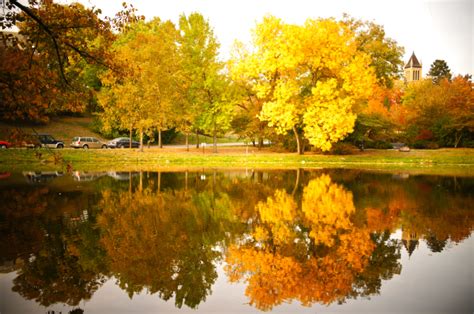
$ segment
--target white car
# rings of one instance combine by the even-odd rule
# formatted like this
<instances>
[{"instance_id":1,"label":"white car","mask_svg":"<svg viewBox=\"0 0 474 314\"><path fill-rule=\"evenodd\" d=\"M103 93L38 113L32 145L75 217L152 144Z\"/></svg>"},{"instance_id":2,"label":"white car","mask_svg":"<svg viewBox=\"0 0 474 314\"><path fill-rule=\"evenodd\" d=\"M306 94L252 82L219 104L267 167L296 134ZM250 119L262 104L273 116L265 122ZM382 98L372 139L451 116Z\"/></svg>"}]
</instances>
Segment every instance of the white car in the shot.
<instances>
[{"instance_id":1,"label":"white car","mask_svg":"<svg viewBox=\"0 0 474 314\"><path fill-rule=\"evenodd\" d=\"M70 147L75 148L81 148L85 149L94 148L99 148L106 149L108 145L94 137L74 137L70 145Z\"/></svg>"}]
</instances>

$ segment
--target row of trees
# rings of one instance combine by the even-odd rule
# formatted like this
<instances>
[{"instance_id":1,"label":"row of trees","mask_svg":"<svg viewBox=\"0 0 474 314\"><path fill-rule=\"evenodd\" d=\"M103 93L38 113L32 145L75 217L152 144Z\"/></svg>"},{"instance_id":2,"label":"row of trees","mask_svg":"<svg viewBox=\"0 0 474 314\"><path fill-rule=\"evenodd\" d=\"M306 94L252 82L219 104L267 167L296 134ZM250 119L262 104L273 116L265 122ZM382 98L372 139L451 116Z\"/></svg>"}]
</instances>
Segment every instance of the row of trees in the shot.
<instances>
[{"instance_id":1,"label":"row of trees","mask_svg":"<svg viewBox=\"0 0 474 314\"><path fill-rule=\"evenodd\" d=\"M329 150L340 140L375 142L402 141L414 144L417 140L434 141L439 145L468 144L473 132L473 93L469 77L452 79L445 61L435 60L431 74L434 79L420 84L407 85L400 82L403 48L386 36L382 26L345 16L342 20L328 19L308 20L302 25L289 24L269 15L255 27L251 43L235 43L229 60L221 60L218 54L219 44L207 20L199 13L180 16L178 25L156 18L147 22L128 4L113 18L99 19L100 10L86 8L79 4L59 5L49 1L30 1L29 8L10 0L12 9L16 6L20 11L1 20L3 28L14 24L20 28L19 36L3 35L0 83L3 119L47 121L49 116L62 112L78 112L91 111L98 114L104 132L110 134L112 130L137 132L142 142L144 133L152 138L156 131L160 147L162 132L173 128L185 134L187 140L190 133L212 135L216 144L216 137L231 132L262 144L265 137L294 148L301 154L309 147L323 151Z\"/></svg>"},{"instance_id":2,"label":"row of trees","mask_svg":"<svg viewBox=\"0 0 474 314\"><path fill-rule=\"evenodd\" d=\"M461 145L465 147L472 147L474 143L473 133L474 129L474 92L470 76L458 76L453 79L448 79L451 75L449 71L447 75L432 76L420 81L407 84L399 82L390 89L377 87L367 105L359 115L356 124L355 131L346 139L355 142L365 140L372 145L383 147L385 142L401 141L417 148L457 147ZM436 61L431 68L435 68Z\"/></svg>"},{"instance_id":3,"label":"row of trees","mask_svg":"<svg viewBox=\"0 0 474 314\"><path fill-rule=\"evenodd\" d=\"M161 132L173 127L186 134L187 139L190 132L198 131L213 135L215 143L216 137L229 129L232 115L232 107L235 101L230 94L230 85L224 71L224 64L218 60L218 44L209 25L201 14L192 14L188 17L183 15L179 19L179 30L169 21L164 22L156 18L149 22L139 22L131 24L119 35L112 47L115 60L124 71L119 75L112 69L107 70L101 77L103 86L99 94L99 103L103 111L100 116L106 130L117 128L139 131L142 142L143 132L157 130L161 148Z\"/></svg>"},{"instance_id":4,"label":"row of trees","mask_svg":"<svg viewBox=\"0 0 474 314\"><path fill-rule=\"evenodd\" d=\"M374 87L378 85L391 86L402 64L400 60L403 50L393 41L386 38L382 28L376 24L362 22L346 17L341 21L330 19L309 20L302 26L287 24L273 16L265 17L254 31L254 40L248 47L241 43L236 43L231 57L225 64L218 59L218 45L211 28L202 15L195 13L189 16L181 15L178 29L169 22L163 22L158 19L146 22L131 23L118 37L112 47L115 57L126 71L120 76L110 69L101 77L104 85L99 94L99 103L103 110L101 116L106 129L117 127L143 132L158 129L160 147L161 131L174 127L187 135L193 131L212 135L216 144L216 137L232 129L241 136L262 141L264 137L293 133L298 153L303 153L306 143L325 151L352 131L357 114L368 100Z\"/></svg>"}]
</instances>

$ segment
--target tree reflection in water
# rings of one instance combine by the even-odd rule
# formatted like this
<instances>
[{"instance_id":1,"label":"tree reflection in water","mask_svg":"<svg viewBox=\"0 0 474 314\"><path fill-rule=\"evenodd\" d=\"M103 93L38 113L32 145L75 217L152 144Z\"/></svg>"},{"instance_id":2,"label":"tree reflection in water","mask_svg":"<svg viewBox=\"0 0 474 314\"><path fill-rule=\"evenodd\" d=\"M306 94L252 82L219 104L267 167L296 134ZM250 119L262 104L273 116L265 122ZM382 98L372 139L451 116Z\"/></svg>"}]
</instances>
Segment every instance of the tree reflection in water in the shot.
<instances>
[{"instance_id":1,"label":"tree reflection in water","mask_svg":"<svg viewBox=\"0 0 474 314\"><path fill-rule=\"evenodd\" d=\"M146 288L152 294L157 293L162 299L167 300L174 296L176 306L180 307L184 304L193 308L206 299L217 276L214 263L221 258L221 252L215 248L223 245L226 230L230 230L230 202L226 194L180 190L153 191L150 187L132 192L116 192L105 190L100 205L102 211L97 223L103 231L101 241L106 250L109 269L116 277L121 288L127 291L130 297Z\"/></svg>"},{"instance_id":2,"label":"tree reflection in water","mask_svg":"<svg viewBox=\"0 0 474 314\"><path fill-rule=\"evenodd\" d=\"M165 300L173 299L177 307L195 308L208 297L217 278L216 263L225 260L227 274L231 282L242 281L247 283L246 293L252 305L262 310L269 310L283 302L299 301L303 304L343 302L350 298L365 297L380 293L382 282L401 272L400 256L403 244L412 253L417 247L409 244L424 240L432 252L441 252L452 242L460 242L471 234L474 220L472 180L446 177L412 177L400 179L393 176L355 171L300 171L285 171L217 173L130 173L127 181L101 175L94 181L83 183L86 189L52 187L51 182L0 190L4 206L0 207L1 262L5 265L11 261L18 272L13 289L26 299L33 300L44 306L61 303L76 307L81 300L89 300L107 279L116 278L119 286L132 296L145 290ZM390 235L401 228L403 241L391 239Z\"/></svg>"},{"instance_id":3,"label":"tree reflection in water","mask_svg":"<svg viewBox=\"0 0 474 314\"><path fill-rule=\"evenodd\" d=\"M3 190L2 195L5 202L1 213L7 224L7 230L2 230L2 239L5 235L10 242L1 242L11 246L14 252L7 251L3 258L9 258L14 260L18 269L17 277L13 281L13 290L26 299L34 300L44 306L60 303L75 306L82 300L88 300L103 282L104 276L96 271L85 269L80 265L78 257L71 254L68 249L68 230L63 217L70 214L67 204L74 202L79 205L85 204L68 194L60 198L56 192L44 187L33 189L29 187L24 190L19 189Z\"/></svg>"},{"instance_id":4,"label":"tree reflection in water","mask_svg":"<svg viewBox=\"0 0 474 314\"><path fill-rule=\"evenodd\" d=\"M327 304L336 301L342 302L347 296L354 293L352 287L356 277L361 274L366 267L375 246L366 228L358 228L349 220L355 210L352 200L352 194L339 185L333 183L328 175L322 175L316 179L312 179L304 189L301 210L291 196L280 190L276 191L274 196L257 204L258 216L252 225L253 232L241 239L240 243L230 246L226 261L228 263L226 270L231 281L245 280L248 284L246 292L251 304L262 310L268 310L284 301L299 300L304 305L310 305L315 302Z\"/></svg>"}]
</instances>

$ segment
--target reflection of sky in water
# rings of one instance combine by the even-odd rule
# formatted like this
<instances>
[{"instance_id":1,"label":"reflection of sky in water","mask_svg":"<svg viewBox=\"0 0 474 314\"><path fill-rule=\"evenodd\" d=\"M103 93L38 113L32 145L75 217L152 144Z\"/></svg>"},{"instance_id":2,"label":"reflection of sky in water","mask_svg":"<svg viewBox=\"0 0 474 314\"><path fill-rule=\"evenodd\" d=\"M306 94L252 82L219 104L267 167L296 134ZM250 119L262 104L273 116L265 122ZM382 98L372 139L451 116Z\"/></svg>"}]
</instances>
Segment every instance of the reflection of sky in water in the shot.
<instances>
[{"instance_id":1,"label":"reflection of sky in water","mask_svg":"<svg viewBox=\"0 0 474 314\"><path fill-rule=\"evenodd\" d=\"M370 300L365 299L349 300L343 305L332 304L327 307L316 304L308 308L300 306L296 301L291 304L285 304L275 307L272 312L283 313L362 312L439 313L470 313L473 308L472 294L474 290L473 266L474 237L469 238L439 253L432 253L422 240L416 251L408 258L407 252L403 248L401 257L402 269L401 275L396 275L390 280L383 282L380 295L371 296ZM219 276L212 288L212 293L195 311L186 307L179 309L174 306L174 300L164 301L155 295L151 295L144 291L130 299L127 294L115 284L115 279L109 279L94 295L92 299L86 302L82 301L79 306L87 313L170 313L174 312L205 313L254 313L259 311L247 304L249 300L244 296L245 284L241 283L229 285L223 269L223 264L217 264L217 270ZM1 314L12 313L39 313L45 312L45 308L40 306L34 301L26 301L17 294L11 291L11 283L16 273L0 274L0 294L2 298L0 309ZM66 313L72 308L56 305L47 309ZM393 236L397 238L401 237L401 233L397 231Z\"/></svg>"},{"instance_id":2,"label":"reflection of sky in water","mask_svg":"<svg viewBox=\"0 0 474 314\"><path fill-rule=\"evenodd\" d=\"M310 307L301 307L299 300L275 306L271 311L286 313L359 312L399 312L403 313L418 312L472 312L474 305L470 298L474 291L473 264L474 241L472 235L457 243L449 240L438 254L431 251L423 234L417 235L409 255L406 244L402 244L400 252L401 275L394 274L390 280L382 280L381 294L371 294L369 299L361 297L355 300L349 299L339 306L336 301L328 306L315 303ZM447 200L440 203L459 208L459 204L467 204L462 213L471 217L472 203L465 203L471 199L467 191L472 184L472 178L464 182L464 191L448 194L452 189L449 177L439 181L436 177L407 177L402 179L385 175L370 175L362 178L355 172L346 172L347 177L336 171L331 176L333 185L354 195L354 201L361 209L374 207L378 201L366 203L371 193L380 193L380 200L396 200L396 206L406 206L415 228L421 221L414 219L419 215L425 219L437 218L439 213L445 214L450 211L438 204L440 192ZM184 305L181 309L175 307L174 297L165 302L156 294L151 295L146 289L130 298L127 293L118 286L115 278L110 279L97 290L89 301L81 301L78 306L87 313L128 313L132 312L147 313L195 312L206 313L254 313L260 311L249 304L249 300L245 293L247 285L244 278L238 283L229 283L222 263L214 262L218 276L211 288L212 293L193 310ZM59 195L51 204L62 206L86 200L83 196L74 199L77 191L86 191L92 195L96 189L110 188L128 193L132 186L135 191L140 180L148 178L148 174L126 173L82 173L79 180L74 176L61 175L49 180L35 180L33 184L47 185L51 188L50 195ZM16 276L15 272L0 274L0 313L36 313L51 310L67 313L73 308L55 304L46 309L35 302L23 299L18 293L12 292L12 281ZM239 178L246 184L250 178L246 172L221 175L210 172L190 175L185 187L195 184L201 196L215 188L222 193L228 193L231 201L245 201L238 198ZM277 180L265 171L251 188L261 188L262 184L271 186L268 193L272 194L275 187L285 189L287 194L300 193L300 200L310 180L321 178L319 174L307 174L306 182L302 179L299 190L294 188L295 177L286 172ZM184 189L183 174L163 174L159 185L158 178L151 175L152 180L150 186L153 191L169 191ZM79 203L63 214L65 220L75 226L88 220L87 215L83 220L85 204L91 210L91 203ZM400 243L406 240L408 230L404 233L399 224L390 237ZM406 203L399 203L398 197L388 194L403 190ZM214 243L211 250L225 254L226 248L221 245ZM245 242L252 241L252 233L248 231L239 238ZM259 223L250 218L245 222L252 228ZM391 185L388 190L376 190L385 184ZM439 220L435 223L427 226L439 227ZM32 182L28 181L29 190L33 191ZM426 203L412 203L422 198ZM23 180L17 180L15 184L26 184ZM261 249L260 243L255 243L254 248ZM467 226L473 223L466 216ZM301 231L300 226L294 225L297 232ZM416 189L404 190L408 185ZM69 203L61 203L65 196ZM63 215L58 206L57 214ZM378 176L384 180L378 183ZM50 194L40 194L44 198ZM464 235L469 234L471 226ZM38 173L34 177L42 178ZM268 196L262 196L262 202ZM377 208L371 214L378 213ZM458 217L447 215L451 219ZM190 230L183 227L182 231Z\"/></svg>"}]
</instances>

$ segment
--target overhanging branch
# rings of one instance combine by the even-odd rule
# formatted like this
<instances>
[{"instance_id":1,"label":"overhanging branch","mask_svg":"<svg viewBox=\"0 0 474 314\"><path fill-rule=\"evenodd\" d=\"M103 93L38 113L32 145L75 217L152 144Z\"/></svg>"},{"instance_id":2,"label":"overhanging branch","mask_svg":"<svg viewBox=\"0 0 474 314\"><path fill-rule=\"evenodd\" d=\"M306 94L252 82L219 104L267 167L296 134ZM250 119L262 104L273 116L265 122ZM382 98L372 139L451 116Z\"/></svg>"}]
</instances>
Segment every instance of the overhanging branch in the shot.
<instances>
[{"instance_id":1,"label":"overhanging branch","mask_svg":"<svg viewBox=\"0 0 474 314\"><path fill-rule=\"evenodd\" d=\"M31 9L18 2L17 0L10 0L10 3L19 9L35 21L40 27L51 39L53 43L54 47L59 63L59 68L61 76L68 86L69 84L65 75L62 59L61 57L59 45L54 33L51 30Z\"/></svg>"}]
</instances>

